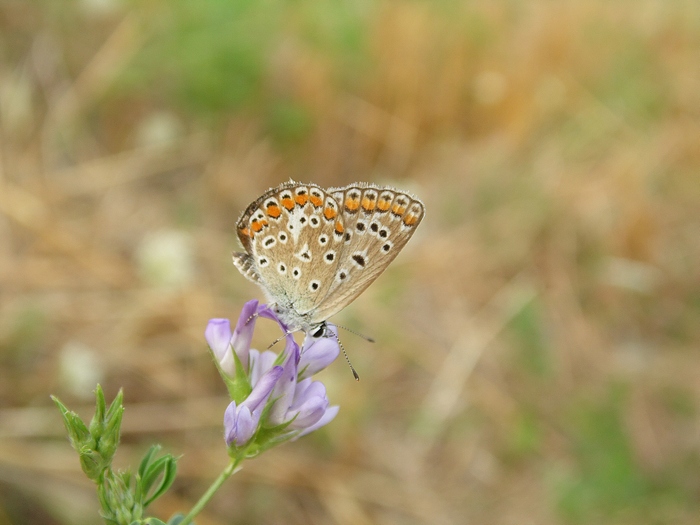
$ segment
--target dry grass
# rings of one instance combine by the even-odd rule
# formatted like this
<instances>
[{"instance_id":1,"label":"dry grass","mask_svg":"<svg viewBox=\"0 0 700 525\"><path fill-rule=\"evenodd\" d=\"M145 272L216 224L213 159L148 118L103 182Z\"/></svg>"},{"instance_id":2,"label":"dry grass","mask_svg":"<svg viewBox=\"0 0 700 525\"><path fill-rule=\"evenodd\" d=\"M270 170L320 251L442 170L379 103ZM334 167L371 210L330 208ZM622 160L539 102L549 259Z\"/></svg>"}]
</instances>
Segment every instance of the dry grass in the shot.
<instances>
[{"instance_id":1,"label":"dry grass","mask_svg":"<svg viewBox=\"0 0 700 525\"><path fill-rule=\"evenodd\" d=\"M0 523L95 524L97 505L48 397L52 392L87 416L96 379L110 398L123 386L127 405L119 464L132 464L154 440L182 459L176 489L152 509L161 519L188 508L226 462L220 422L227 398L204 346L203 331L209 317L236 316L245 300L262 295L230 265L236 218L245 205L265 189L291 177L328 186L364 180L410 188L426 202L428 216L413 240L384 276L335 320L378 339L373 347L349 334L342 338L363 380L357 385L341 361L322 374L332 401L342 405L338 418L323 431L249 462L198 520L199 525L231 523L418 524L695 523L699 509L700 289L700 8L694 1L441 4L385 1L358 14L361 44L353 53L317 45L309 27L323 18L314 3L300 3L264 48L260 97L212 119L167 97L167 81L133 85L123 81L124 70L153 45L147 17L169 12L161 2L99 14L80 4L63 12L50 3L8 2L0 12ZM162 240L172 252L172 266L151 268L146 251ZM270 101L292 102L270 120ZM275 337L271 328L256 335L259 346ZM158 56L166 71L178 57Z\"/></svg>"}]
</instances>

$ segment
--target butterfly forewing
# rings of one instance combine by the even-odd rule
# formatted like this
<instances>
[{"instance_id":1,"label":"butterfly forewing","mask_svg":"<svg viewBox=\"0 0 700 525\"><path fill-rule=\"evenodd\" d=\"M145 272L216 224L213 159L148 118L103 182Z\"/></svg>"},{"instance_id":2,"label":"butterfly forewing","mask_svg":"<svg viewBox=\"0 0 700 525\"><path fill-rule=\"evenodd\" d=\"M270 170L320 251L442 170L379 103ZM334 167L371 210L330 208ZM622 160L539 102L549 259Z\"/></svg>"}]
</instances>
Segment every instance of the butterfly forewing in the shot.
<instances>
[{"instance_id":1,"label":"butterfly forewing","mask_svg":"<svg viewBox=\"0 0 700 525\"><path fill-rule=\"evenodd\" d=\"M325 320L341 310L358 296L386 269L412 236L424 215L424 205L416 198L390 188L383 188L365 184L355 184L344 188L328 190L340 204L345 223L345 232L342 252L334 281L327 295L317 309L314 316L316 320Z\"/></svg>"}]
</instances>

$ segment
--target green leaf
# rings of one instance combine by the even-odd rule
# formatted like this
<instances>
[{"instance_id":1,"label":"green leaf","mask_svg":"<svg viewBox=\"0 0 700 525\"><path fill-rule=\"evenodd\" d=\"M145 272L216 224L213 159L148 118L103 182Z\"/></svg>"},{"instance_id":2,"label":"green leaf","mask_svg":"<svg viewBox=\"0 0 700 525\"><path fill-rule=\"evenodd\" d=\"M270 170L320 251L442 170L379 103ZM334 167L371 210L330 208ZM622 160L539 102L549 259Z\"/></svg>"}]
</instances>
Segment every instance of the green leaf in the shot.
<instances>
[{"instance_id":1,"label":"green leaf","mask_svg":"<svg viewBox=\"0 0 700 525\"><path fill-rule=\"evenodd\" d=\"M239 403L237 395L243 395L241 402L249 394L252 389L241 363L237 355L231 346L229 344L229 350L233 354L235 366L235 377L233 378L223 371L216 356L210 347L209 350L214 363L228 390L230 398Z\"/></svg>"},{"instance_id":2,"label":"green leaf","mask_svg":"<svg viewBox=\"0 0 700 525\"><path fill-rule=\"evenodd\" d=\"M140 464L138 471L136 493L138 498L143 502L143 507L147 506L167 491L172 484L176 476L176 458L169 454L167 454L159 458L154 457L161 449L160 445L153 445L147 452ZM153 491L152 486L160 479L159 485Z\"/></svg>"},{"instance_id":3,"label":"green leaf","mask_svg":"<svg viewBox=\"0 0 700 525\"><path fill-rule=\"evenodd\" d=\"M109 423L112 420L118 417L121 418L121 413L122 415L124 409L123 404L123 389L120 389L117 395L111 404L105 416L105 422Z\"/></svg>"},{"instance_id":4,"label":"green leaf","mask_svg":"<svg viewBox=\"0 0 700 525\"><path fill-rule=\"evenodd\" d=\"M139 476L142 480L145 476L145 473L152 461L152 458L161 450L161 446L157 444L151 446L144 456L139 466L138 473Z\"/></svg>"},{"instance_id":5,"label":"green leaf","mask_svg":"<svg viewBox=\"0 0 700 525\"><path fill-rule=\"evenodd\" d=\"M140 501L136 498L131 488L131 476L128 472L120 472L116 474L111 471L107 471L103 481L98 487L98 495L102 507L101 514L105 519L120 525L135 523L142 523L143 511L143 506Z\"/></svg>"},{"instance_id":6,"label":"green leaf","mask_svg":"<svg viewBox=\"0 0 700 525\"><path fill-rule=\"evenodd\" d=\"M250 383L248 376L238 355L232 347L231 349L235 364L235 377L232 384L229 388L229 392L233 400L238 404L242 403L250 394L252 391L252 386Z\"/></svg>"},{"instance_id":7,"label":"green leaf","mask_svg":"<svg viewBox=\"0 0 700 525\"><path fill-rule=\"evenodd\" d=\"M155 462L150 470L148 474L149 482L148 486L149 490L152 483L160 477L160 484L144 502L144 508L167 491L174 481L177 473L177 468L176 459L170 455L166 455Z\"/></svg>"},{"instance_id":8,"label":"green leaf","mask_svg":"<svg viewBox=\"0 0 700 525\"><path fill-rule=\"evenodd\" d=\"M56 397L52 395L51 398L57 406L61 412L66 430L67 430L72 446L78 451L84 446L91 441L90 436L90 432L85 424L76 413L71 411Z\"/></svg>"},{"instance_id":9,"label":"green leaf","mask_svg":"<svg viewBox=\"0 0 700 525\"><path fill-rule=\"evenodd\" d=\"M185 516L181 514L176 514L169 520L167 525L178 525L183 521Z\"/></svg>"},{"instance_id":10,"label":"green leaf","mask_svg":"<svg viewBox=\"0 0 700 525\"><path fill-rule=\"evenodd\" d=\"M90 479L96 482L99 481L103 473L110 465L109 461L105 462L99 452L95 451L88 447L84 447L78 450L81 467L83 471L88 477Z\"/></svg>"},{"instance_id":11,"label":"green leaf","mask_svg":"<svg viewBox=\"0 0 700 525\"><path fill-rule=\"evenodd\" d=\"M103 390L99 384L98 384L95 390L96 402L96 411L90 423L89 428L91 434L95 440L99 440L103 434L104 428L104 421L106 409L106 403Z\"/></svg>"},{"instance_id":12,"label":"green leaf","mask_svg":"<svg viewBox=\"0 0 700 525\"><path fill-rule=\"evenodd\" d=\"M105 399L101 388L98 384L96 392L98 400L96 414L90 426L99 429L92 433L97 442L97 449L105 460L110 462L115 454L120 440L120 429L124 410L123 403L123 392L120 390L108 409L105 412ZM95 435L96 431L100 435Z\"/></svg>"}]
</instances>

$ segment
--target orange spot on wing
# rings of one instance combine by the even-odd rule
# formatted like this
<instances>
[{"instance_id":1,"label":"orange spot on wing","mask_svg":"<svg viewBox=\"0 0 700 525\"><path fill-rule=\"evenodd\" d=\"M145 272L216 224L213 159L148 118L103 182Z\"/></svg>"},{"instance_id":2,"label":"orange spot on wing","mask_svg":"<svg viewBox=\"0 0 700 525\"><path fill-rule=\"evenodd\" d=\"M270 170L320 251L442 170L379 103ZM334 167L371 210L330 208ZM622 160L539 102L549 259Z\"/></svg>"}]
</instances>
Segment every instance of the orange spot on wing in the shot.
<instances>
[{"instance_id":1,"label":"orange spot on wing","mask_svg":"<svg viewBox=\"0 0 700 525\"><path fill-rule=\"evenodd\" d=\"M418 218L417 216L412 214L407 214L403 219L403 223L408 226L412 226L412 225L416 224Z\"/></svg>"},{"instance_id":2,"label":"orange spot on wing","mask_svg":"<svg viewBox=\"0 0 700 525\"><path fill-rule=\"evenodd\" d=\"M327 220L331 220L336 217L337 214L335 210L327 206L324 210L324 216Z\"/></svg>"},{"instance_id":3,"label":"orange spot on wing","mask_svg":"<svg viewBox=\"0 0 700 525\"><path fill-rule=\"evenodd\" d=\"M295 199L297 204L301 205L299 206L304 206L308 200L308 196L306 194L302 194L300 195L296 195Z\"/></svg>"},{"instance_id":4,"label":"orange spot on wing","mask_svg":"<svg viewBox=\"0 0 700 525\"><path fill-rule=\"evenodd\" d=\"M257 233L263 229L264 225L261 220L260 222L256 220L252 222L251 227L254 233Z\"/></svg>"},{"instance_id":5,"label":"orange spot on wing","mask_svg":"<svg viewBox=\"0 0 700 525\"><path fill-rule=\"evenodd\" d=\"M405 206L402 206L398 204L395 204L392 208L392 213L396 214L397 215L401 215L405 212L406 208Z\"/></svg>"},{"instance_id":6,"label":"orange spot on wing","mask_svg":"<svg viewBox=\"0 0 700 525\"><path fill-rule=\"evenodd\" d=\"M390 206L390 202L387 200L381 199L383 200L379 200L377 206L379 210L384 212L389 210Z\"/></svg>"},{"instance_id":7,"label":"orange spot on wing","mask_svg":"<svg viewBox=\"0 0 700 525\"><path fill-rule=\"evenodd\" d=\"M312 195L311 195L309 199L311 202L315 207L319 207L322 205L323 201L320 197Z\"/></svg>"},{"instance_id":8,"label":"orange spot on wing","mask_svg":"<svg viewBox=\"0 0 700 525\"><path fill-rule=\"evenodd\" d=\"M358 209L359 207L359 199L353 199L349 197L348 197L345 202L345 208L349 210L350 211L354 211Z\"/></svg>"},{"instance_id":9,"label":"orange spot on wing","mask_svg":"<svg viewBox=\"0 0 700 525\"><path fill-rule=\"evenodd\" d=\"M254 237L253 231L252 233L249 228L242 228L239 230L241 235L244 236Z\"/></svg>"},{"instance_id":10,"label":"orange spot on wing","mask_svg":"<svg viewBox=\"0 0 700 525\"><path fill-rule=\"evenodd\" d=\"M344 232L344 228L341 222L340 221L336 221L335 226L335 232L339 234L341 234Z\"/></svg>"},{"instance_id":11,"label":"orange spot on wing","mask_svg":"<svg viewBox=\"0 0 700 525\"><path fill-rule=\"evenodd\" d=\"M362 208L367 211L373 211L376 205L376 201L370 199L366 197L362 199Z\"/></svg>"},{"instance_id":12,"label":"orange spot on wing","mask_svg":"<svg viewBox=\"0 0 700 525\"><path fill-rule=\"evenodd\" d=\"M281 214L281 210L278 206L274 204L270 204L267 208L267 213L270 217L274 218L278 218Z\"/></svg>"},{"instance_id":13,"label":"orange spot on wing","mask_svg":"<svg viewBox=\"0 0 700 525\"><path fill-rule=\"evenodd\" d=\"M294 201L290 198L282 198L281 201L282 206L286 209L290 211L294 208Z\"/></svg>"}]
</instances>

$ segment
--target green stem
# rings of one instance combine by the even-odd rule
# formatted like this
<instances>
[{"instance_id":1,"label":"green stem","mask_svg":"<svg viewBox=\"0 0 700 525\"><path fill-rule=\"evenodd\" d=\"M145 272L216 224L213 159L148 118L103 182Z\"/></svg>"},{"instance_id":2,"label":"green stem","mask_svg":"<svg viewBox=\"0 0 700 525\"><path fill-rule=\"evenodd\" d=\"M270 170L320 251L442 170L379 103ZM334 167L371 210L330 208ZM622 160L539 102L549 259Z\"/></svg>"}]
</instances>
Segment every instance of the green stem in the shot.
<instances>
[{"instance_id":1,"label":"green stem","mask_svg":"<svg viewBox=\"0 0 700 525\"><path fill-rule=\"evenodd\" d=\"M227 467L222 472L205 493L193 507L180 523L179 525L189 525L209 501L226 480L234 473L237 471L237 468L242 459L236 458L231 460Z\"/></svg>"}]
</instances>

